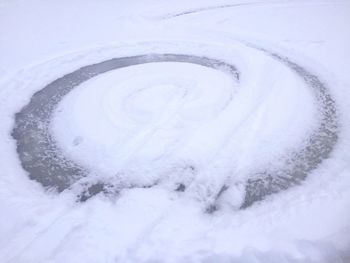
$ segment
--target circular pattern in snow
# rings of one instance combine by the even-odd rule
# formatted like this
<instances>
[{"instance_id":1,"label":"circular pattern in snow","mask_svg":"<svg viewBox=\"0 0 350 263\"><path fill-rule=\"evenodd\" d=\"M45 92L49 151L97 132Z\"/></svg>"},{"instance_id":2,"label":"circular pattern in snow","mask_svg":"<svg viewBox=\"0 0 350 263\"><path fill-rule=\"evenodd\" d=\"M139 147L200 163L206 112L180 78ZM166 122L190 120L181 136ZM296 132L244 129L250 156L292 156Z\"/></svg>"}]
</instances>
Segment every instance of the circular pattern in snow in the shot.
<instances>
[{"instance_id":1,"label":"circular pattern in snow","mask_svg":"<svg viewBox=\"0 0 350 263\"><path fill-rule=\"evenodd\" d=\"M265 51L246 47L254 58L254 64L248 59L248 68L241 65L243 69L241 74L231 65L220 59L213 59L194 55L156 54L117 58L84 67L53 82L34 95L31 101L16 117L16 127L13 133L18 142L18 151L23 167L30 172L30 177L39 181L45 186L54 187L61 191L75 183L91 185L81 196L81 200L86 200L90 195L103 191L118 191L123 188L159 185L196 195L198 199L204 199L209 211L215 210L220 202L246 207L268 195L297 184L329 154L336 140L336 119L333 101L318 78L286 58ZM305 112L299 115L301 106Z\"/></svg>"}]
</instances>

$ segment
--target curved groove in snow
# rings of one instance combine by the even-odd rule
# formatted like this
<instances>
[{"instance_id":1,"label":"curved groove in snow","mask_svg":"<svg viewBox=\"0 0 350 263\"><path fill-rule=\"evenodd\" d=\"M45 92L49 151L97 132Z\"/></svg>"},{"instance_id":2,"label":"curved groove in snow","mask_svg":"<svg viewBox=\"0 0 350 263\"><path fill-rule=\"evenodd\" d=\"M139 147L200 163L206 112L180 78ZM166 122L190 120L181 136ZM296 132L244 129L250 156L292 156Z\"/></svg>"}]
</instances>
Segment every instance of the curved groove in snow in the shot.
<instances>
[{"instance_id":1,"label":"curved groove in snow","mask_svg":"<svg viewBox=\"0 0 350 263\"><path fill-rule=\"evenodd\" d=\"M16 114L15 120L16 124L12 134L17 141L17 151L23 167L29 173L29 177L39 182L45 187L55 188L60 192L66 189L89 173L86 169L63 155L49 131L50 124L54 110L63 97L80 84L102 73L112 70L139 64L154 62L183 62L192 63L216 69L227 68L233 77L238 80L240 76L238 71L234 66L219 60L203 57L189 55L167 54L151 54L129 57L115 58L99 63L83 67L54 81L41 90L34 94L29 104ZM337 120L335 104L326 87L317 77L299 65L280 55L261 49L253 47L271 56L288 67L303 79L306 84L313 90L321 116L321 123L308 139L307 145L283 159L286 161L281 169L265 169L250 176L246 183L245 190L245 198L240 208L246 208L270 195L297 185L325 159L329 156L337 140ZM224 195L231 185L223 185L216 198L214 204L209 206L208 212L218 209L220 196ZM91 195L105 190L105 185L97 184L88 190ZM147 185L138 187L152 187ZM88 199L83 196L82 201Z\"/></svg>"},{"instance_id":2,"label":"curved groove in snow","mask_svg":"<svg viewBox=\"0 0 350 263\"><path fill-rule=\"evenodd\" d=\"M44 88L33 95L29 104L24 107L20 112L16 114L15 120L16 124L12 134L17 141L17 150L22 165L25 170L29 172L29 177L41 183L43 186L55 188L60 192L66 189L79 179L87 175L88 171L83 167L63 156L56 143L49 131L49 127L54 110L63 97L80 84L98 75L106 72L112 70L135 65L154 62L184 62L196 64L217 69L223 68L229 71L235 79L239 80L239 74L235 67L219 60L202 57L177 54L150 54L137 56L117 58L112 59L84 67L62 77L49 84ZM96 187L100 192L102 187Z\"/></svg>"},{"instance_id":3,"label":"curved groove in snow","mask_svg":"<svg viewBox=\"0 0 350 263\"><path fill-rule=\"evenodd\" d=\"M292 186L300 184L312 170L316 169L323 160L328 158L338 139L337 130L338 123L335 102L332 98L325 84L321 82L317 76L311 73L301 66L288 59L288 58L261 48L257 48L279 61L287 66L302 78L309 87L311 87L318 102L318 109L321 115L321 121L318 127L308 139L308 143L300 150L292 153L290 157L285 160L284 167L278 170L266 170L259 173L252 178L248 180L245 189L245 198L241 208L247 208L255 202L261 200L267 196L289 188Z\"/></svg>"}]
</instances>

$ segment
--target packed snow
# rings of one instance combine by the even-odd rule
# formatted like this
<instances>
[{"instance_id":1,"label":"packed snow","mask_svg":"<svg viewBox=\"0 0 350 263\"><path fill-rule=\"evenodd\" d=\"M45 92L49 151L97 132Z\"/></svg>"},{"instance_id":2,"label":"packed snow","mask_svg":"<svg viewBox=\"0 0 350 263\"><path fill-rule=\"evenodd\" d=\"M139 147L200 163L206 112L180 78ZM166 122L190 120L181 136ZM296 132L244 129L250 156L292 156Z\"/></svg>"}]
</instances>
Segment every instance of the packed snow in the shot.
<instances>
[{"instance_id":1,"label":"packed snow","mask_svg":"<svg viewBox=\"0 0 350 263\"><path fill-rule=\"evenodd\" d=\"M205 0L167 2L158 0L133 1L88 1L0 0L0 165L0 256L2 262L281 262L350 263L350 153L350 76L348 72L350 65L350 2L338 0L275 1ZM105 182L122 185L114 194L98 193L82 203L76 199L82 190L79 181L59 194L54 188L46 188L29 177L18 156L15 139L11 136L15 123L15 114L28 104L35 93L57 79L82 67L115 58L149 54L177 54L212 58L234 66L239 75L232 74L227 67L211 67L185 62L152 62L111 70L83 82L62 98L54 110L49 129L64 156L89 170L89 174L80 181L84 183ZM304 147L318 126L323 125L319 100L310 84L278 56L286 58L316 76L325 86L336 105L337 141L330 154L298 185L268 196L244 209L240 209L245 195L245 185L250 176L264 169L280 169L289 155ZM209 213L207 209L214 201L218 208Z\"/></svg>"}]
</instances>

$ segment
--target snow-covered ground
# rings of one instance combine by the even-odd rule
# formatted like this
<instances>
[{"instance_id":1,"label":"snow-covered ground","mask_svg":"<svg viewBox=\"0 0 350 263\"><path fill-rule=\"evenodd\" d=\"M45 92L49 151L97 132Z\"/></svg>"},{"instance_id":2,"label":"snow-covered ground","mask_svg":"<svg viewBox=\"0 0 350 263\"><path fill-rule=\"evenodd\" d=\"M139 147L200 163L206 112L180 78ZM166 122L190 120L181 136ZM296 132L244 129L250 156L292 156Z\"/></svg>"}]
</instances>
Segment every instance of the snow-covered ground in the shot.
<instances>
[{"instance_id":1,"label":"snow-covered ground","mask_svg":"<svg viewBox=\"0 0 350 263\"><path fill-rule=\"evenodd\" d=\"M1 262L291 262L350 262L350 115L350 48L350 2L345 0L266 1L220 0L167 1L153 0L136 1L88 0L61 1L27 0L0 0L0 254ZM63 154L92 173L82 181L106 181L123 185L115 196L99 194L82 203L76 202L77 186L58 194L52 189L45 189L37 182L29 179L28 172L22 168L11 133L15 123L15 114L28 104L33 94L55 80L82 67L110 59L145 54L178 54L212 58L234 66L239 74L238 80L224 67L213 68L186 62L154 62L112 70L85 81L61 100L53 114L50 130ZM239 209L244 199L246 180L263 169L284 169L286 157L308 145L308 139L322 122L320 100L313 88L286 60L295 63L325 85L336 106L338 140L330 153L301 184L270 196L245 209ZM206 208L215 201L219 209L213 213L207 213ZM173 191L182 183L186 191ZM230 187L218 196L224 184Z\"/></svg>"}]
</instances>

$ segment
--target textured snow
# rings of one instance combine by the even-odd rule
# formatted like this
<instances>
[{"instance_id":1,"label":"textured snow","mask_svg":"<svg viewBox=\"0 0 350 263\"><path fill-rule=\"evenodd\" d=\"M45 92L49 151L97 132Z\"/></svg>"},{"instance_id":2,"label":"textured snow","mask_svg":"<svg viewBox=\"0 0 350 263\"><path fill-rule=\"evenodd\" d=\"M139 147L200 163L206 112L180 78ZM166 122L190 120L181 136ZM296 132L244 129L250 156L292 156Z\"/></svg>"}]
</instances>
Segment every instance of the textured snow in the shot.
<instances>
[{"instance_id":1,"label":"textured snow","mask_svg":"<svg viewBox=\"0 0 350 263\"><path fill-rule=\"evenodd\" d=\"M84 1L2 0L0 4L0 209L0 254L2 262L269 262L350 262L350 157L349 153L350 141L350 76L348 72L350 65L350 3L346 1L185 1L167 2L154 0L140 1ZM223 59L238 67L242 78L237 82L221 71L187 63L151 63L108 72L86 82L70 93L58 107L51 127L63 151L73 159L106 177L123 174L122 180L145 183L167 177L168 183L149 188L123 189L118 196L97 195L84 203L75 203L75 191L67 191L60 194L43 189L37 182L29 180L17 157L16 143L11 136L15 113L28 103L32 94L54 80L80 67L115 57L174 51ZM245 176L257 167L274 164L283 153L300 145L318 122L314 98L305 83L285 66L263 53L244 44L249 43L284 55L316 74L329 88L337 104L340 126L338 143L331 156L299 186L277 194L245 210L236 209L242 198ZM222 197L222 208L212 215L203 212L211 191L226 179L227 171L236 171L230 178L235 185ZM172 191L172 185L181 176L195 178L195 183L184 193ZM196 175L189 167L197 167Z\"/></svg>"}]
</instances>

